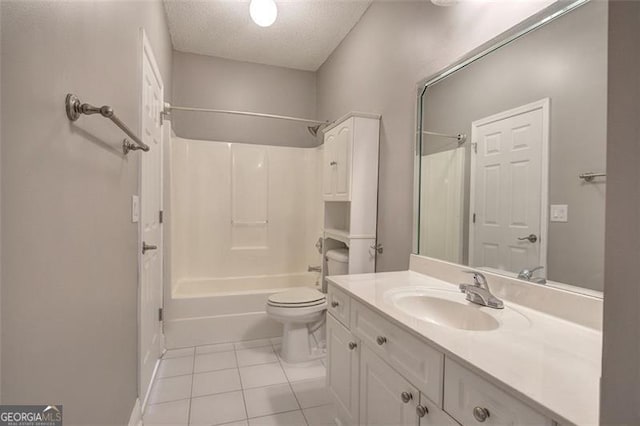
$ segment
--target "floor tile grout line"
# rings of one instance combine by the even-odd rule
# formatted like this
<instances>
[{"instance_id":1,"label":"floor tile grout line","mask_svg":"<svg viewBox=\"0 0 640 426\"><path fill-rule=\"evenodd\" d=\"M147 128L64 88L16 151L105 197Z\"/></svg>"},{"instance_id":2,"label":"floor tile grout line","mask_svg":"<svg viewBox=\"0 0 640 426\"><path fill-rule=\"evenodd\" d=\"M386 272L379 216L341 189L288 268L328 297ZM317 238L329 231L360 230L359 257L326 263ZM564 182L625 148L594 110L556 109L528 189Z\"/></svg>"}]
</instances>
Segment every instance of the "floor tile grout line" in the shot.
<instances>
[{"instance_id":1,"label":"floor tile grout line","mask_svg":"<svg viewBox=\"0 0 640 426\"><path fill-rule=\"evenodd\" d=\"M309 425L309 423L305 415L301 405L294 391L288 376L287 375L283 365L282 364L280 357L277 352L277 350L275 346L272 341L272 345L277 358L281 368L282 369L286 379L287 379L287 383L291 392L292 393L305 422L307 426Z\"/></svg>"},{"instance_id":2,"label":"floor tile grout line","mask_svg":"<svg viewBox=\"0 0 640 426\"><path fill-rule=\"evenodd\" d=\"M191 412L193 395L193 391L195 375L195 362L196 358L195 353L196 349L194 346L194 352L192 368L191 381L191 385L189 401L189 407L187 419L187 425L191 425Z\"/></svg>"},{"instance_id":3,"label":"floor tile grout line","mask_svg":"<svg viewBox=\"0 0 640 426\"><path fill-rule=\"evenodd\" d=\"M240 372L240 369L238 361L237 351L235 348L235 343L233 344L234 350L234 354L238 371L238 375L240 383L240 392L242 397L244 409L245 411L245 418L246 419L248 424L248 411L244 390L244 386Z\"/></svg>"}]
</instances>

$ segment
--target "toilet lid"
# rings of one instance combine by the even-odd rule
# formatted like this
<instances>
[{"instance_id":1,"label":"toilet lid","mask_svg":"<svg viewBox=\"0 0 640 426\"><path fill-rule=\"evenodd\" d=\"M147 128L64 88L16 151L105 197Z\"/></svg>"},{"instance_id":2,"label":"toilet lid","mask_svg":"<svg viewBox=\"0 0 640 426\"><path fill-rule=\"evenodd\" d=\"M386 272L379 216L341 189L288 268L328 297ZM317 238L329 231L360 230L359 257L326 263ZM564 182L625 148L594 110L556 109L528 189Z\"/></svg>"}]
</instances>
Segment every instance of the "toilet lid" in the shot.
<instances>
[{"instance_id":1,"label":"toilet lid","mask_svg":"<svg viewBox=\"0 0 640 426\"><path fill-rule=\"evenodd\" d=\"M322 293L312 288L302 287L271 295L268 299L268 303L273 306L301 307L306 306L311 306L323 303L327 297Z\"/></svg>"}]
</instances>

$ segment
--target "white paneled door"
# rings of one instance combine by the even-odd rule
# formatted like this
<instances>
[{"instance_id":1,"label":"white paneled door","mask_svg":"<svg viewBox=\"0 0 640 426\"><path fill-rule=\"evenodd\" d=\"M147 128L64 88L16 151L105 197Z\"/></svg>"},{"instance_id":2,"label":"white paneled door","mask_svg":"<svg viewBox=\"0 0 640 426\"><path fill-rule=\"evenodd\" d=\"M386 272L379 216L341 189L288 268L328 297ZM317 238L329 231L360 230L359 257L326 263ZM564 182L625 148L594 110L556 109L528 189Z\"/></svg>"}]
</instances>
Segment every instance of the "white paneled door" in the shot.
<instances>
[{"instance_id":1,"label":"white paneled door","mask_svg":"<svg viewBox=\"0 0 640 426\"><path fill-rule=\"evenodd\" d=\"M162 239L162 226L160 215L162 208L162 132L161 113L163 106L163 83L148 40L142 31L142 54L141 125L141 138L151 149L147 152L141 152L141 190L140 241L139 325L138 335L139 343L139 396L142 402L145 402L156 364L160 357L163 349L163 339L159 311L162 306L162 272L163 262Z\"/></svg>"},{"instance_id":2,"label":"white paneled door","mask_svg":"<svg viewBox=\"0 0 640 426\"><path fill-rule=\"evenodd\" d=\"M549 99L540 101L475 121L472 125L472 139L473 143L471 168L470 237L470 265L476 267L487 267L514 272L538 266L546 266L546 224L547 210Z\"/></svg>"}]
</instances>

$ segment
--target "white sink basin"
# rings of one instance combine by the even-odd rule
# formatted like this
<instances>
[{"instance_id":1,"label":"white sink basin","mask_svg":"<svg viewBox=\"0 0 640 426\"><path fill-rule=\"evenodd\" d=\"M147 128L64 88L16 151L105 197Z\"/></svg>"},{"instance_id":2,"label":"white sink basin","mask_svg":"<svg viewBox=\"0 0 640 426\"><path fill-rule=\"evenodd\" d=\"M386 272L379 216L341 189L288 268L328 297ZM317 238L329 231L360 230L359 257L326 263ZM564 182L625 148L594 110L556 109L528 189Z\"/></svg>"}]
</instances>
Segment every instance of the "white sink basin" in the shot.
<instances>
[{"instance_id":1,"label":"white sink basin","mask_svg":"<svg viewBox=\"0 0 640 426\"><path fill-rule=\"evenodd\" d=\"M404 313L419 320L437 325L461 330L478 331L491 331L502 327L510 319L509 327L529 324L525 317L509 308L501 310L485 307L467 301L464 294L454 291L426 288L412 287L391 290L384 295L385 301Z\"/></svg>"}]
</instances>

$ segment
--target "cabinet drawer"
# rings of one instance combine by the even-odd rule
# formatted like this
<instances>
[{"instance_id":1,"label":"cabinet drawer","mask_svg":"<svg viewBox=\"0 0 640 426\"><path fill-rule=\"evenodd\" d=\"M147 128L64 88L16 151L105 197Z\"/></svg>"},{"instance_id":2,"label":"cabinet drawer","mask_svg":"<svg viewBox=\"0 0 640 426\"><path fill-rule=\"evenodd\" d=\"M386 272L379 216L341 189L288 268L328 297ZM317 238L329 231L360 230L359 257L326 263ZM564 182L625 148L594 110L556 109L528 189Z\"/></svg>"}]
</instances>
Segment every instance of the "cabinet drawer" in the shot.
<instances>
[{"instance_id":1,"label":"cabinet drawer","mask_svg":"<svg viewBox=\"0 0 640 426\"><path fill-rule=\"evenodd\" d=\"M328 298L327 296L328 311L338 320L348 328L350 327L350 298L347 294L330 284L328 288Z\"/></svg>"},{"instance_id":2,"label":"cabinet drawer","mask_svg":"<svg viewBox=\"0 0 640 426\"><path fill-rule=\"evenodd\" d=\"M438 405L442 406L442 392L444 355L424 342L393 324L387 319L367 308L363 305L352 300L351 313L351 332L358 337L377 354L392 366L409 381L419 388L421 392Z\"/></svg>"},{"instance_id":3,"label":"cabinet drawer","mask_svg":"<svg viewBox=\"0 0 640 426\"><path fill-rule=\"evenodd\" d=\"M447 358L445 368L446 372L444 392L444 410L463 425L478 425L482 423L488 425L525 425L534 426L544 425L553 426L552 421L531 408L457 363Z\"/></svg>"}]
</instances>

